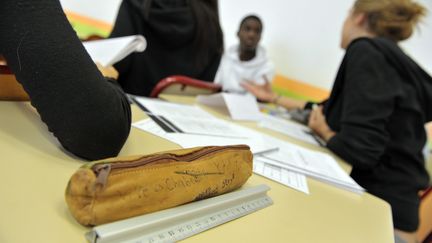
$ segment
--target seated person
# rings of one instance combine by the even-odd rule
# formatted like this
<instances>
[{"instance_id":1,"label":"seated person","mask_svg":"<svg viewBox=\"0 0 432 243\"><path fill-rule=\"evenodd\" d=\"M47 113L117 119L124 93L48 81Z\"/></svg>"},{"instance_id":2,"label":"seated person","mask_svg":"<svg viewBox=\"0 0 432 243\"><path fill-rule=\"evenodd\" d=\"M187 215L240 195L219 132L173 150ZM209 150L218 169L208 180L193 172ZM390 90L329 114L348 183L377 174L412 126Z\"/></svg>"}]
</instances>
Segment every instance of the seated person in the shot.
<instances>
[{"instance_id":1,"label":"seated person","mask_svg":"<svg viewBox=\"0 0 432 243\"><path fill-rule=\"evenodd\" d=\"M333 152L352 165L351 177L370 193L386 201L391 205L396 238L401 238L407 242L415 242L419 221L419 192L428 186L429 179L422 151L426 141L425 123L432 120L432 78L398 46L398 42L407 39L411 36L416 25L426 11L424 7L411 0L356 0L350 13L346 18L342 32L341 45L346 51L334 83L329 99L320 106L314 106L309 119L309 127L327 142L327 147ZM312 106L308 103L278 96L252 84L244 83L244 87L260 98L290 108L307 108Z\"/></svg>"},{"instance_id":2,"label":"seated person","mask_svg":"<svg viewBox=\"0 0 432 243\"><path fill-rule=\"evenodd\" d=\"M224 54L215 79L215 83L221 84L223 90L229 92L243 93L247 91L239 84L242 82L251 82L257 85L262 85L270 89L270 83L274 76L274 66L267 57L265 49L259 45L263 28L263 24L259 17L252 15L248 15L241 22L237 35L239 39L239 44L230 47L225 54Z\"/></svg>"},{"instance_id":3,"label":"seated person","mask_svg":"<svg viewBox=\"0 0 432 243\"><path fill-rule=\"evenodd\" d=\"M8 65L29 96L32 104L37 110L42 120L47 124L48 128L57 138L64 148L74 154L86 159L93 160L116 156L120 151L128 136L131 124L130 106L124 93L114 80L104 78L85 50L79 39L67 20L58 0L42 0L36 1L14 0L3 0L0 9L0 52L6 60Z\"/></svg>"},{"instance_id":4,"label":"seated person","mask_svg":"<svg viewBox=\"0 0 432 243\"><path fill-rule=\"evenodd\" d=\"M180 0L123 0L112 32L110 37L117 37L138 34L144 35L148 43L147 49L142 53L134 53L113 66L120 72L118 81L125 92L136 95L149 96L155 85L162 79L171 75L184 75L201 80L212 81L219 65L223 50L223 37L218 15L218 0L196 0L192 1Z\"/></svg>"}]
</instances>

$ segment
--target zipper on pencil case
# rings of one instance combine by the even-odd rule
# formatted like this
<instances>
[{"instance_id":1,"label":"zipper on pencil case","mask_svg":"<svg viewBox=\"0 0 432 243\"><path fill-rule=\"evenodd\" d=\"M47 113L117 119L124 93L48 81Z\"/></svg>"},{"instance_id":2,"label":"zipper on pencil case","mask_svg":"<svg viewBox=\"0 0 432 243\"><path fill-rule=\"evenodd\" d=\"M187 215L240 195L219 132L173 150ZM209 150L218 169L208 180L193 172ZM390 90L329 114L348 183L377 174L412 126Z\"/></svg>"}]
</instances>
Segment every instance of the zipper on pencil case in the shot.
<instances>
[{"instance_id":1,"label":"zipper on pencil case","mask_svg":"<svg viewBox=\"0 0 432 243\"><path fill-rule=\"evenodd\" d=\"M249 146L245 145L232 145L234 146L216 147L212 147L205 149L196 151L189 154L180 155L172 154L162 154L154 157L148 158L143 158L132 161L126 162L117 162L97 163L91 167L96 176L96 186L100 185L103 189L107 183L107 179L111 171L119 169L135 168L143 166L150 164L156 163L164 160L168 162L177 161L189 162L210 154L221 151L234 149L241 150L249 150Z\"/></svg>"}]
</instances>

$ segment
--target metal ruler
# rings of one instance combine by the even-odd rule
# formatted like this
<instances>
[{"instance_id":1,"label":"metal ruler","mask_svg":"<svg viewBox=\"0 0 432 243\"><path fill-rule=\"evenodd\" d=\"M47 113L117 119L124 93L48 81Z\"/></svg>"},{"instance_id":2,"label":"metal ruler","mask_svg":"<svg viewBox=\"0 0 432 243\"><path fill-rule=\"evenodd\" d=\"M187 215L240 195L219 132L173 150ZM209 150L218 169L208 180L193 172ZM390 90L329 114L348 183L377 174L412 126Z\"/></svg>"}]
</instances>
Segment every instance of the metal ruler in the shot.
<instances>
[{"instance_id":1,"label":"metal ruler","mask_svg":"<svg viewBox=\"0 0 432 243\"><path fill-rule=\"evenodd\" d=\"M95 227L85 235L89 241L95 243L112 243L116 242L137 243L172 242L181 240L224 223L251 213L271 205L273 202L266 192L271 189L266 185L260 185L258 186L245 188L229 193L165 210L120 221Z\"/></svg>"}]
</instances>

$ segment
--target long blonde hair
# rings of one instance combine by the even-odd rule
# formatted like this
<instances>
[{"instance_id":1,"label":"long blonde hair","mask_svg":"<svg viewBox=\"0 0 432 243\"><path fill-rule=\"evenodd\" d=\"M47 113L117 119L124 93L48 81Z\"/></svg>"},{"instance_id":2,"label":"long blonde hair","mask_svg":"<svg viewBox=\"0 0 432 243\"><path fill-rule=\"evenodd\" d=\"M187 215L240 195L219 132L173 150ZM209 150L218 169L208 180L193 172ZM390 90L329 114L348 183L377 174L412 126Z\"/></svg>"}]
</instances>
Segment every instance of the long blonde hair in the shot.
<instances>
[{"instance_id":1,"label":"long blonde hair","mask_svg":"<svg viewBox=\"0 0 432 243\"><path fill-rule=\"evenodd\" d=\"M421 18L425 16L427 11L425 7L411 0L356 0L353 8L355 13L366 13L370 30L379 36L386 37L395 41L405 40L411 36L415 27Z\"/></svg>"}]
</instances>

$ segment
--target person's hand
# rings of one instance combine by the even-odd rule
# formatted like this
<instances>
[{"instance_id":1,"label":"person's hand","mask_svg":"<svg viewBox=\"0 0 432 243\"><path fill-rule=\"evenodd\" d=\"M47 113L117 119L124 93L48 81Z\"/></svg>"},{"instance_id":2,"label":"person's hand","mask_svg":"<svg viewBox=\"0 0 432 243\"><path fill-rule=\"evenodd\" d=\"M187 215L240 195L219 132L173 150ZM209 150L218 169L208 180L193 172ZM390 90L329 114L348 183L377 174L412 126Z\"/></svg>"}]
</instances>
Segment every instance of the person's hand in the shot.
<instances>
[{"instance_id":1,"label":"person's hand","mask_svg":"<svg viewBox=\"0 0 432 243\"><path fill-rule=\"evenodd\" d=\"M117 79L119 75L117 71L113 66L105 67L98 63L96 63L97 66L99 70L105 78L106 77L116 79Z\"/></svg>"},{"instance_id":2,"label":"person's hand","mask_svg":"<svg viewBox=\"0 0 432 243\"><path fill-rule=\"evenodd\" d=\"M309 117L308 126L316 133L327 142L328 141L336 134L328 125L326 121L325 117L323 113L323 107L314 105Z\"/></svg>"},{"instance_id":3,"label":"person's hand","mask_svg":"<svg viewBox=\"0 0 432 243\"><path fill-rule=\"evenodd\" d=\"M271 102L276 99L277 95L273 92L271 88L271 83L267 82L263 85L258 85L252 82L248 81L249 82L243 82L239 84L245 89L251 93L260 100L266 102Z\"/></svg>"}]
</instances>

